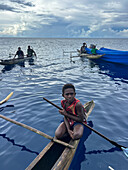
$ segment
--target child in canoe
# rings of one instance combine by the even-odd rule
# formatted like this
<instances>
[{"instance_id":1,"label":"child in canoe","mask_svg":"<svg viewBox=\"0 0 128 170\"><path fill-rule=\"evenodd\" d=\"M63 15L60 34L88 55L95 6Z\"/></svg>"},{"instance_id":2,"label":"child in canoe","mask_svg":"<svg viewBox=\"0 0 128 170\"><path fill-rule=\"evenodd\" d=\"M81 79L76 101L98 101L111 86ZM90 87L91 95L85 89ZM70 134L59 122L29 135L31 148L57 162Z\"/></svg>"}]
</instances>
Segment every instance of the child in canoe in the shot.
<instances>
[{"instance_id":1,"label":"child in canoe","mask_svg":"<svg viewBox=\"0 0 128 170\"><path fill-rule=\"evenodd\" d=\"M57 139L61 139L67 135L68 133L72 139L75 140L80 139L82 137L84 129L82 122L86 122L86 119L85 110L83 106L78 99L75 98L76 93L75 92L75 87L71 84L65 84L62 89L62 95L64 98L65 99L61 101L61 105L63 108L63 110L59 110L59 113L65 116L63 121L56 130L55 135Z\"/></svg>"}]
</instances>

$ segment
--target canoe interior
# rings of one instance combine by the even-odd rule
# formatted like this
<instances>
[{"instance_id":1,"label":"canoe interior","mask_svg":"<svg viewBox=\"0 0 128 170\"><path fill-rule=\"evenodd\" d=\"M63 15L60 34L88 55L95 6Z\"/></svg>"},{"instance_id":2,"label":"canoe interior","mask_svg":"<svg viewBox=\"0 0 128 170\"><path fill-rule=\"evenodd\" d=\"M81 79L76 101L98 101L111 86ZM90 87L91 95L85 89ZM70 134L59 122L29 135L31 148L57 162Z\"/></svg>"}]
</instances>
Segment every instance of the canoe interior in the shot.
<instances>
[{"instance_id":1,"label":"canoe interior","mask_svg":"<svg viewBox=\"0 0 128 170\"><path fill-rule=\"evenodd\" d=\"M59 158L66 147L62 145L51 141L45 148L37 157L35 161L36 162L32 162L34 163L30 165L32 166L25 170L31 170L29 169L36 170L51 170L54 165ZM64 141L68 143L69 143L70 139L69 137L68 139L62 140Z\"/></svg>"},{"instance_id":2,"label":"canoe interior","mask_svg":"<svg viewBox=\"0 0 128 170\"><path fill-rule=\"evenodd\" d=\"M66 170L68 169L71 163L76 151L78 145L80 141L81 140L76 140L74 141L69 137L63 140L63 141L68 143L74 146L75 148L76 149L71 149L60 144L53 142L54 141L49 142L49 143L40 153L32 162L26 169L27 170L62 170L60 169ZM94 104L93 100L89 102L87 102L84 106L85 108L87 113L86 117L87 119L93 109L95 104Z\"/></svg>"},{"instance_id":3,"label":"canoe interior","mask_svg":"<svg viewBox=\"0 0 128 170\"><path fill-rule=\"evenodd\" d=\"M76 141L70 140L69 144L73 146L74 146L75 149L65 148L64 150L57 161L56 162L52 168L52 170L67 170L69 167L72 161L76 151L79 143L80 142L80 138L79 140L74 140Z\"/></svg>"}]
</instances>

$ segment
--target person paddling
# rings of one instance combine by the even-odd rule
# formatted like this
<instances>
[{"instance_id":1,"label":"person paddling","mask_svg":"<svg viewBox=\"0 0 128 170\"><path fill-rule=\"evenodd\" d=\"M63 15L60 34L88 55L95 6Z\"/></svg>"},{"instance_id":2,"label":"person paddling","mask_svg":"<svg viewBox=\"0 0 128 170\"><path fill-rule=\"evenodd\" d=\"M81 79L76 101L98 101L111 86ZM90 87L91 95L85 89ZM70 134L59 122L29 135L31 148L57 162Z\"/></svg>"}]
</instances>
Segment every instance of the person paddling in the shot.
<instances>
[{"instance_id":1,"label":"person paddling","mask_svg":"<svg viewBox=\"0 0 128 170\"><path fill-rule=\"evenodd\" d=\"M21 58L24 58L24 53L21 49L21 47L18 47L18 50L15 55L14 58L15 58L17 54L19 59Z\"/></svg>"},{"instance_id":2,"label":"person paddling","mask_svg":"<svg viewBox=\"0 0 128 170\"><path fill-rule=\"evenodd\" d=\"M84 42L82 47L81 45L80 53L82 54L86 53L87 44L85 43Z\"/></svg>"},{"instance_id":3,"label":"person paddling","mask_svg":"<svg viewBox=\"0 0 128 170\"><path fill-rule=\"evenodd\" d=\"M63 115L64 115L64 119L57 129L56 129L55 133L55 137L58 139L62 139L63 138L69 134L72 139L75 140L80 139L82 137L84 129L82 122L85 122L86 124L86 119L85 110L83 106L79 100L75 98L76 93L75 91L75 87L71 84L65 84L62 89L62 95L64 98L65 99L61 101L61 105L63 108L63 110L59 110L59 113Z\"/></svg>"},{"instance_id":4,"label":"person paddling","mask_svg":"<svg viewBox=\"0 0 128 170\"><path fill-rule=\"evenodd\" d=\"M32 57L34 53L35 57L36 55L36 54L34 50L29 47L31 46L28 46L27 53L27 57Z\"/></svg>"}]
</instances>

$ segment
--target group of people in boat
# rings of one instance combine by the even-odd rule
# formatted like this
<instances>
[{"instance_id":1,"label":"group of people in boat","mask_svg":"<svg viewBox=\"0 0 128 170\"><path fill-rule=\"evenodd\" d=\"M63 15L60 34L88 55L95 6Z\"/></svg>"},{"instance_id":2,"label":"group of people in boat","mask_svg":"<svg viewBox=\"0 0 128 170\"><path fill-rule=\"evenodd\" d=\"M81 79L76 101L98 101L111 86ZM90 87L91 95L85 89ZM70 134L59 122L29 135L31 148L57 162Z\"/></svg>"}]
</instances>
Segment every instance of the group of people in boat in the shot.
<instances>
[{"instance_id":1,"label":"group of people in boat","mask_svg":"<svg viewBox=\"0 0 128 170\"><path fill-rule=\"evenodd\" d=\"M80 49L80 53L83 54L87 53L86 48L87 48L87 44L84 42ZM91 54L96 55L97 53L96 52L97 48L96 50L96 45L92 44L91 43L89 47L91 50Z\"/></svg>"},{"instance_id":2,"label":"group of people in boat","mask_svg":"<svg viewBox=\"0 0 128 170\"><path fill-rule=\"evenodd\" d=\"M18 47L18 49L14 56L14 59L17 55L18 57L19 58L24 58L24 53L21 49L21 47ZM34 54L36 57L36 54L34 50L33 50L30 46L29 44L27 51L27 57L32 57Z\"/></svg>"}]
</instances>

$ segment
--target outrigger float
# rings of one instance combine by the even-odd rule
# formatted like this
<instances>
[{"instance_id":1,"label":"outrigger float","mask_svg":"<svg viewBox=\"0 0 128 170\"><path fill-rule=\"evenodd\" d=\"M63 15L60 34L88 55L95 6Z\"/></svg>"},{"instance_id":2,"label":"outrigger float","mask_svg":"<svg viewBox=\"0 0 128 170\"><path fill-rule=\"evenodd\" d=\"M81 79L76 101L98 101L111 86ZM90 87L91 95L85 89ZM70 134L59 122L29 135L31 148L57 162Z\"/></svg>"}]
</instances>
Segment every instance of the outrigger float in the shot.
<instances>
[{"instance_id":1,"label":"outrigger float","mask_svg":"<svg viewBox=\"0 0 128 170\"><path fill-rule=\"evenodd\" d=\"M63 56L65 53L69 53L70 55L70 59L75 58L75 57L80 58L84 57L90 59L98 59L104 56L105 54L100 55L98 54L95 55L86 53L80 53L80 50L77 49L77 51L73 51L67 52L69 51L63 51ZM75 54L77 55L73 55L73 53Z\"/></svg>"},{"instance_id":2,"label":"outrigger float","mask_svg":"<svg viewBox=\"0 0 128 170\"><path fill-rule=\"evenodd\" d=\"M0 100L0 105L1 105L8 101L13 94L13 92L11 92L6 98L1 101Z\"/></svg>"}]
</instances>

